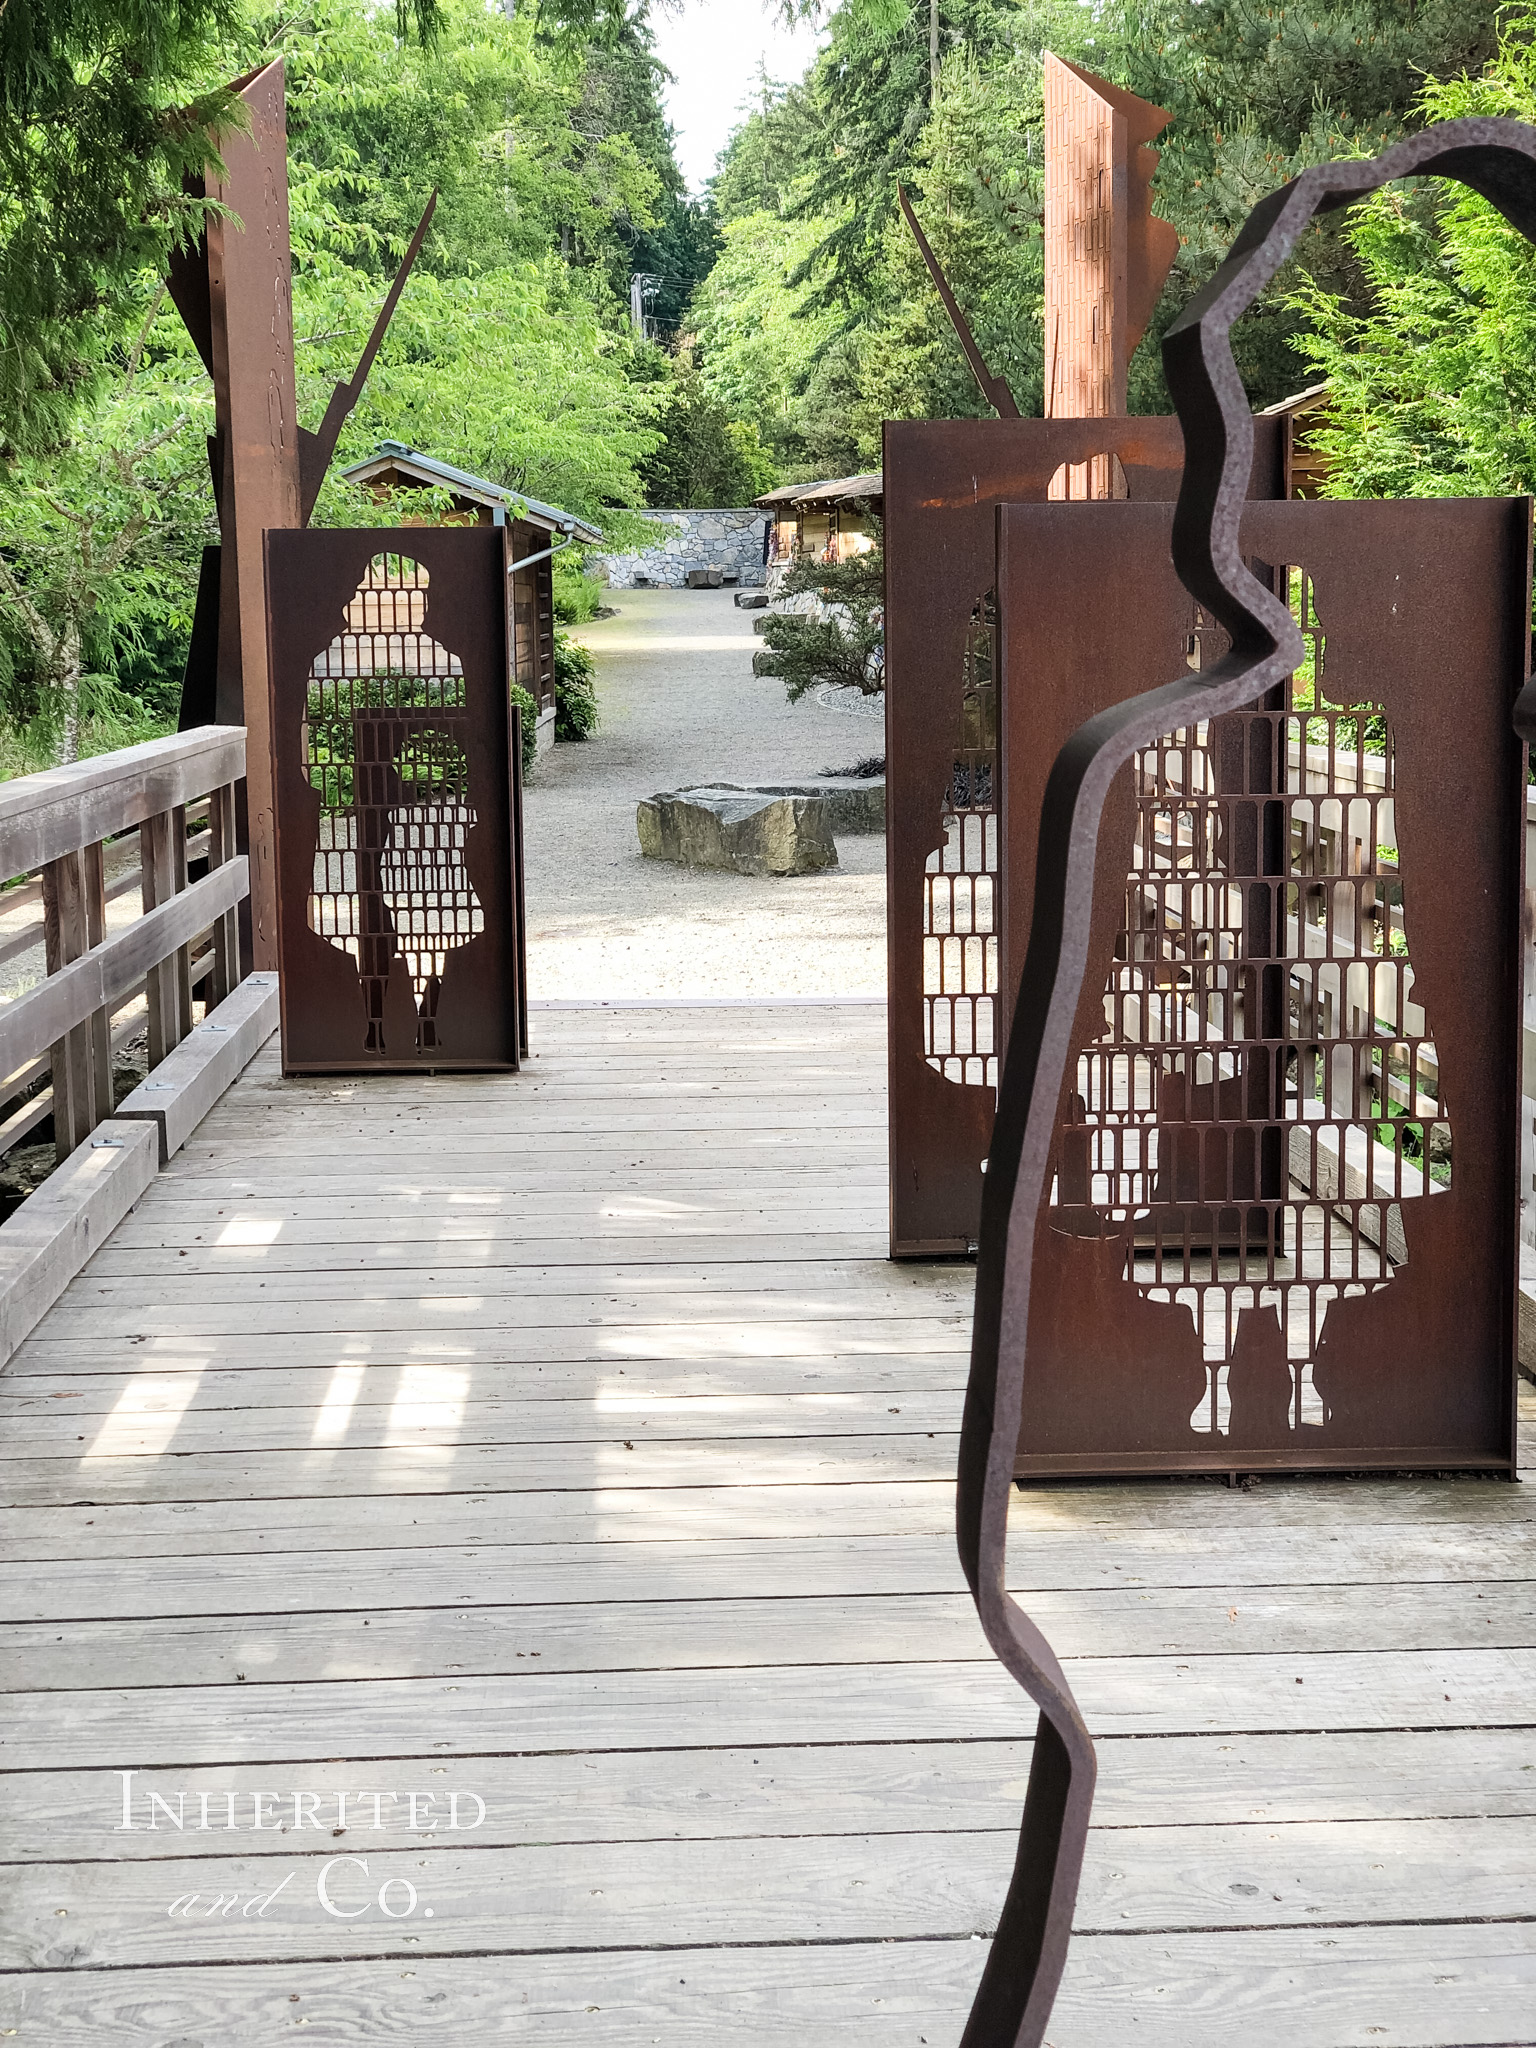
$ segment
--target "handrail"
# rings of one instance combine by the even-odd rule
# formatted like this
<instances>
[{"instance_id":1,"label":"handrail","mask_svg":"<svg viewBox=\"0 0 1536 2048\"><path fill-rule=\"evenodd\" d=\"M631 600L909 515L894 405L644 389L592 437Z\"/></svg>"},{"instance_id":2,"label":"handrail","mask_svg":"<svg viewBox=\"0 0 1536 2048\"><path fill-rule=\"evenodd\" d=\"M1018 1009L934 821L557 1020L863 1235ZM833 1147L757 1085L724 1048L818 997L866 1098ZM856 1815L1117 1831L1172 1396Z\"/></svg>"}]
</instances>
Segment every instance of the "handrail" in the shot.
<instances>
[{"instance_id":1,"label":"handrail","mask_svg":"<svg viewBox=\"0 0 1536 2048\"><path fill-rule=\"evenodd\" d=\"M95 1012L115 1009L141 986L147 974L237 906L249 892L247 856L238 855L53 973L0 1010L0 1073L8 1073L90 1020Z\"/></svg>"},{"instance_id":2,"label":"handrail","mask_svg":"<svg viewBox=\"0 0 1536 2048\"><path fill-rule=\"evenodd\" d=\"M30 950L43 952L45 977L0 1007L0 1111L51 1067L51 1087L4 1118L2 1152L52 1114L57 1155L65 1159L115 1109L113 1054L123 1039L147 1028L149 1067L158 1064L193 1028L195 990L208 1007L223 1001L242 978L237 911L249 892L248 863L236 850L236 784L245 776L245 728L213 726L180 733L0 784L0 875L36 879L0 894L0 917L11 918L41 902L41 916L0 945L0 960L8 964ZM108 931L108 906L137 886L143 914ZM115 863L131 855L137 838L137 869L107 880L108 841ZM189 840L187 812L192 805L207 809L206 827ZM191 858L207 861L206 876L190 879Z\"/></svg>"},{"instance_id":3,"label":"handrail","mask_svg":"<svg viewBox=\"0 0 1536 2048\"><path fill-rule=\"evenodd\" d=\"M245 728L209 725L0 783L0 876L15 877L122 832L242 778L245 771Z\"/></svg>"}]
</instances>

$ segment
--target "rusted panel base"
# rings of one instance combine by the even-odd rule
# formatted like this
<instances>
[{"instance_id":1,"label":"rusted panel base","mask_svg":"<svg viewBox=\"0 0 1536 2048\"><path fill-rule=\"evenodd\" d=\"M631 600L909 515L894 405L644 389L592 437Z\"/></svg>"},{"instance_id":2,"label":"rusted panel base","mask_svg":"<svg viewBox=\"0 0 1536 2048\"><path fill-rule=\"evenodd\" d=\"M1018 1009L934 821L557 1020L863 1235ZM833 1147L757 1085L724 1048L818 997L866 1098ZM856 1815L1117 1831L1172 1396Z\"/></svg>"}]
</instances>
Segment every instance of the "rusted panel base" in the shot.
<instances>
[{"instance_id":1,"label":"rusted panel base","mask_svg":"<svg viewBox=\"0 0 1536 2048\"><path fill-rule=\"evenodd\" d=\"M1020 1454L1013 1471L1018 1479L1042 1481L1126 1477L1195 1477L1235 1473L1301 1474L1341 1470L1339 1457L1324 1453L1250 1451L1240 1454L1214 1453L1209 1456L1174 1459L1160 1453L1083 1454L1076 1456L1033 1457ZM1496 1459L1457 1448L1413 1445L1394 1448L1390 1453L1357 1451L1341 1463L1350 1472L1418 1474L1449 1471L1512 1479L1518 1475L1513 1458Z\"/></svg>"}]
</instances>

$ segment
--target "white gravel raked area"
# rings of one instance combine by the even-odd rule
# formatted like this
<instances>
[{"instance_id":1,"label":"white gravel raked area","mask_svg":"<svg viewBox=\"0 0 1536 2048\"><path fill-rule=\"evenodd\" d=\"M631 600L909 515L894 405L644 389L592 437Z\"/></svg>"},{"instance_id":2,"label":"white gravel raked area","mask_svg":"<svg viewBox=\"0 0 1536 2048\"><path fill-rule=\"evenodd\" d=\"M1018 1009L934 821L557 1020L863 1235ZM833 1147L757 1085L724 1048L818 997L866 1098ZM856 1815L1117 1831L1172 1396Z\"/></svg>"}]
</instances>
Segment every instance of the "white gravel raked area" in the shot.
<instances>
[{"instance_id":1,"label":"white gravel raked area","mask_svg":"<svg viewBox=\"0 0 1536 2048\"><path fill-rule=\"evenodd\" d=\"M614 593L617 615L577 630L597 659L601 730L585 744L559 744L542 760L525 796L530 998L679 999L792 996L882 996L885 989L885 841L880 836L839 838L837 870L783 879L687 869L641 857L635 806L655 792L708 783L803 779L884 751L879 719L824 707L810 698L791 706L778 679L752 677L751 658L763 645L729 591L628 590Z\"/></svg>"}]
</instances>

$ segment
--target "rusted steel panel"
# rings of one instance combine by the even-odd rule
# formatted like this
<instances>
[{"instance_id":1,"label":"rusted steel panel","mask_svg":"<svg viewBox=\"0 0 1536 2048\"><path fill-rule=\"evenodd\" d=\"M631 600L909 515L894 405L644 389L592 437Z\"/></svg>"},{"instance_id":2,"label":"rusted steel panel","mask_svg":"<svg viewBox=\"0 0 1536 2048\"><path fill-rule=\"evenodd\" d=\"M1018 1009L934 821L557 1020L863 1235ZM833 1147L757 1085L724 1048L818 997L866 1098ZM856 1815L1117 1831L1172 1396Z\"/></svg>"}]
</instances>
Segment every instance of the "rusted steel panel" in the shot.
<instances>
[{"instance_id":1,"label":"rusted steel panel","mask_svg":"<svg viewBox=\"0 0 1536 2048\"><path fill-rule=\"evenodd\" d=\"M218 722L247 728L246 822L250 857L252 944L256 968L277 966L273 818L263 558L263 532L302 525L294 368L283 60L279 58L244 84L239 93L251 116L249 133L228 132L219 139L227 177L209 180L207 191L235 216L209 219L208 253L213 369L220 434L215 454L222 531L219 652L216 703Z\"/></svg>"},{"instance_id":2,"label":"rusted steel panel","mask_svg":"<svg viewBox=\"0 0 1536 2048\"><path fill-rule=\"evenodd\" d=\"M986 759L973 728L986 707L967 696L996 561L995 517L999 502L1045 501L1054 476L1100 453L1119 457L1132 501L1171 500L1178 487L1183 441L1172 417L1099 421L923 421L887 423L884 453L887 666L888 934L892 1256L963 1254L976 1243L996 1080L995 1059L1001 1044L991 991L1009 987L1006 940L982 930L933 932L935 876L966 873L963 862L998 888L996 807L1007 799L994 776L988 796L980 793ZM1254 494L1278 494L1281 450L1278 422L1258 421L1253 472ZM985 917L985 889L971 884L963 915ZM934 1043L938 1030L958 1026L961 1042ZM1113 563L1101 562L1096 571L1106 587L1113 582ZM956 786L957 763L965 770L965 791ZM944 988L958 978L977 987Z\"/></svg>"},{"instance_id":3,"label":"rusted steel panel","mask_svg":"<svg viewBox=\"0 0 1536 2048\"><path fill-rule=\"evenodd\" d=\"M509 702L503 538L491 526L393 530L273 532L267 550L277 812L278 890L284 1068L288 1072L517 1067L519 1058L521 853Z\"/></svg>"},{"instance_id":4,"label":"rusted steel panel","mask_svg":"<svg viewBox=\"0 0 1536 2048\"><path fill-rule=\"evenodd\" d=\"M1104 809L1090 959L1074 1029L1077 1054L1054 1134L1054 1191L1037 1228L1019 1472L1060 1474L1317 1467L1507 1465L1516 1215L1518 905L1522 779L1509 710L1523 676L1525 500L1251 504L1241 522L1243 552L1274 571L1307 639L1308 663L1260 708L1178 728L1119 772ZM1027 940L1044 785L1058 749L1130 679L1177 674L1193 634L1207 668L1227 646L1174 576L1166 507L1008 507L999 515L1004 721L1007 957L1020 960Z\"/></svg>"}]
</instances>

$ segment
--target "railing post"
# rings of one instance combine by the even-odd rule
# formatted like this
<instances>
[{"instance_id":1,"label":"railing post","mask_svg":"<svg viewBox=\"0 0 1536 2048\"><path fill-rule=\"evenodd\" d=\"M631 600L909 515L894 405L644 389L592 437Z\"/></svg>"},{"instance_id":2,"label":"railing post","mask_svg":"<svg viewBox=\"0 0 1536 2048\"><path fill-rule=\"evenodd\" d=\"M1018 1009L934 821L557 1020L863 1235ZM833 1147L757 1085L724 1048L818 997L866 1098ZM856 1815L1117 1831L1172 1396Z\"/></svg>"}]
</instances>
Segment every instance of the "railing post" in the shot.
<instances>
[{"instance_id":1,"label":"railing post","mask_svg":"<svg viewBox=\"0 0 1536 2048\"><path fill-rule=\"evenodd\" d=\"M51 1049L51 1058L56 1156L61 1163L87 1138L94 1125L93 1047L94 1019L66 1033ZM51 975L80 957L89 944L85 889L80 853L75 850L45 864L42 874L46 971Z\"/></svg>"},{"instance_id":2,"label":"railing post","mask_svg":"<svg viewBox=\"0 0 1536 2048\"><path fill-rule=\"evenodd\" d=\"M148 1020L148 1067L153 1069L181 1039L179 961L174 955L146 972L145 991ZM168 901L176 892L177 862L173 836L177 811L151 815L140 827L142 908L147 912Z\"/></svg>"},{"instance_id":3,"label":"railing post","mask_svg":"<svg viewBox=\"0 0 1536 2048\"><path fill-rule=\"evenodd\" d=\"M223 1001L241 981L238 915L233 911L218 919L212 929L213 962L209 1000L210 1006ZM209 871L226 863L236 853L235 785L225 785L211 790L209 798Z\"/></svg>"},{"instance_id":4,"label":"railing post","mask_svg":"<svg viewBox=\"0 0 1536 2048\"><path fill-rule=\"evenodd\" d=\"M191 944L177 948L169 969L174 972L177 1010L176 1037L178 1042L192 1030ZM173 882L176 893L184 892L188 885L186 806L174 807L171 813L171 832Z\"/></svg>"},{"instance_id":5,"label":"railing post","mask_svg":"<svg viewBox=\"0 0 1536 2048\"><path fill-rule=\"evenodd\" d=\"M113 1116L115 1105L111 1041L111 1020L109 1010L102 1008L94 1013L90 1021L93 1123ZM106 935L106 894L103 844L95 842L82 851L86 945L91 948L101 945Z\"/></svg>"}]
</instances>

